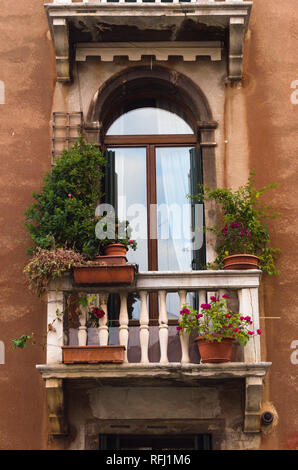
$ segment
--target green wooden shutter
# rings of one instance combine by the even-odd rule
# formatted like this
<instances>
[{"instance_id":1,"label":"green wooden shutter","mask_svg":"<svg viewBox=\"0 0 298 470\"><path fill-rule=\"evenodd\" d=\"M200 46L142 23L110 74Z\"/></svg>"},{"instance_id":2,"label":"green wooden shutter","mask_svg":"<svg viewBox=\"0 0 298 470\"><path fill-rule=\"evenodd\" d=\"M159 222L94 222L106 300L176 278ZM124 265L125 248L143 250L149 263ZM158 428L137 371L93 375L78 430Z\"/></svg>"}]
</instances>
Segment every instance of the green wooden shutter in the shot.
<instances>
[{"instance_id":1,"label":"green wooden shutter","mask_svg":"<svg viewBox=\"0 0 298 470\"><path fill-rule=\"evenodd\" d=\"M199 189L198 185L203 183L203 171L201 149L192 148L190 151L190 179L191 195L195 195L199 193ZM197 250L193 250L193 254L192 269L197 270L203 269L206 264L206 252L205 233L203 236L203 244L202 248ZM198 202L195 200L191 200L191 207L192 229L193 231L195 227L195 204ZM205 215L203 221L205 226Z\"/></svg>"},{"instance_id":2,"label":"green wooden shutter","mask_svg":"<svg viewBox=\"0 0 298 470\"><path fill-rule=\"evenodd\" d=\"M104 187L105 196L104 197L104 202L113 206L115 210L115 214L117 218L117 201L118 197L117 192L117 177L115 169L115 151L107 150L104 155L106 160L105 172ZM108 313L109 321L108 326L110 327L114 326L113 322L117 319L116 310L116 301L115 294L110 294L108 301Z\"/></svg>"},{"instance_id":3,"label":"green wooden shutter","mask_svg":"<svg viewBox=\"0 0 298 470\"><path fill-rule=\"evenodd\" d=\"M117 179L115 169L115 152L110 150L109 150L104 153L106 161L105 173L104 188L105 195L104 202L111 205L115 208L115 212L117 216Z\"/></svg>"}]
</instances>

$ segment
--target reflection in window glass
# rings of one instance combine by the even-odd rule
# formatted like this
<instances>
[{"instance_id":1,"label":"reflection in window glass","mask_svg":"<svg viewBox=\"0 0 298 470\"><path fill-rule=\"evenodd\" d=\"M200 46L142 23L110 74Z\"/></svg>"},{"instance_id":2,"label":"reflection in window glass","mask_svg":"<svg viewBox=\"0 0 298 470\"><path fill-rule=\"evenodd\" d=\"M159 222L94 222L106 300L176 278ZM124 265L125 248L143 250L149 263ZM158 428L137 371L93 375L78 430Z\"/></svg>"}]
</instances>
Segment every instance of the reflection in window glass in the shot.
<instances>
[{"instance_id":1,"label":"reflection in window glass","mask_svg":"<svg viewBox=\"0 0 298 470\"><path fill-rule=\"evenodd\" d=\"M112 123L106 135L139 135L162 134L193 134L192 128L180 117L174 113L158 108L144 107L146 108L141 108L130 111L122 115Z\"/></svg>"}]
</instances>

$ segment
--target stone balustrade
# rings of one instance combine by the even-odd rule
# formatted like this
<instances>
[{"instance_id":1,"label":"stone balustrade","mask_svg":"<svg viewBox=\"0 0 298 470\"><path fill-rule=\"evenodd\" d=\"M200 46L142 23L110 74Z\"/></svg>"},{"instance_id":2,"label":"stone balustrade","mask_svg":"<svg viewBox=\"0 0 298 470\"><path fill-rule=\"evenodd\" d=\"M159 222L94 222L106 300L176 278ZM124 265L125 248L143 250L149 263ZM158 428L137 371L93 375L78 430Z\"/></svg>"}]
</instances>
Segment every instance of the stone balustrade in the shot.
<instances>
[{"instance_id":1,"label":"stone balustrade","mask_svg":"<svg viewBox=\"0 0 298 470\"><path fill-rule=\"evenodd\" d=\"M106 313L99 321L97 332L99 345L117 344L110 341L111 331L108 310L108 297L110 293L119 294L120 298L120 312L117 321L118 343L126 348L125 362L138 362L144 365L152 363L149 358L149 343L154 333L159 347L159 361L153 361L163 365L173 361L169 358L168 349L170 338L173 344L173 330L177 348L181 350L179 362L184 365L195 361L190 360L190 346L189 335L184 333L178 338L176 332L176 327L179 321L179 308L185 304L187 299L187 293L196 293L199 305L206 302L214 294L221 295L228 291L243 315L248 315L252 318L254 330L259 329L259 309L258 291L261 272L257 270L248 271L203 271L181 272L141 272L137 274L134 285L104 288L100 286L84 287L75 284L71 274L65 275L61 280L52 283L48 296L48 324L55 322L55 327L48 332L47 351L47 364L57 364L62 363L62 346L69 344L69 332L62 329L67 322L57 321L57 312L62 313L65 309L66 299L68 295L76 293L83 295L96 295L98 303ZM243 350L243 363L260 363L260 336L254 335ZM88 345L88 332L87 323L88 307L80 307L79 324L77 331L77 345L82 346ZM140 303L138 326L130 327L127 300L129 293L137 294ZM168 318L167 303L167 295L174 292L179 294L179 302L177 306L177 323L171 326ZM156 320L157 326L151 327L148 297L150 293L157 293L159 301L159 316ZM136 335L136 327L138 335L138 345L134 347L139 349L139 360L128 360L130 333Z\"/></svg>"}]
</instances>

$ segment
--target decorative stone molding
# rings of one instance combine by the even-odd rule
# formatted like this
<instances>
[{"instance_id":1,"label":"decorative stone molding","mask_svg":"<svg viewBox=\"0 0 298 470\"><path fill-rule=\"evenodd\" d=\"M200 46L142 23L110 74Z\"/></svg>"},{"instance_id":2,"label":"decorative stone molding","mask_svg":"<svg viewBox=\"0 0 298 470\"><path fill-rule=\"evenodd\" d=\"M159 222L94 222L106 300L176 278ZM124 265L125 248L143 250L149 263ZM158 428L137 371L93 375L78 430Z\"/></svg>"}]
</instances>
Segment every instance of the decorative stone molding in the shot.
<instances>
[{"instance_id":1,"label":"decorative stone molding","mask_svg":"<svg viewBox=\"0 0 298 470\"><path fill-rule=\"evenodd\" d=\"M85 32L89 32L96 44L102 30L116 26L129 26L141 29L160 30L168 30L174 26L177 31L185 20L191 20L195 23L203 24L207 28L216 28L222 31L229 30L228 61L228 79L233 81L242 79L242 71L243 39L248 26L253 1L231 0L218 2L214 1L197 0L186 3L178 2L169 3L165 2L147 3L139 1L135 3L123 2L94 2L90 3L65 1L57 3L46 4L45 8L51 33L55 44L58 80L63 82L71 80L69 48L74 39L69 36L70 25ZM137 53L132 47L128 52L131 57ZM108 57L106 50L104 54L107 60L111 60L112 54ZM192 59L196 55L196 51L192 51ZM166 60L164 51L162 60ZM104 41L101 48L105 50ZM173 46L177 47L177 43L173 42ZM100 51L101 57L104 52Z\"/></svg>"},{"instance_id":2,"label":"decorative stone molding","mask_svg":"<svg viewBox=\"0 0 298 470\"><path fill-rule=\"evenodd\" d=\"M87 57L91 56L100 57L102 61L113 61L115 56L126 56L131 61L140 61L143 56L154 56L157 61L167 61L170 56L182 56L184 61L195 61L198 56L209 56L212 61L221 61L221 41L203 42L150 42L110 43L79 43L76 47L76 61L86 61Z\"/></svg>"}]
</instances>

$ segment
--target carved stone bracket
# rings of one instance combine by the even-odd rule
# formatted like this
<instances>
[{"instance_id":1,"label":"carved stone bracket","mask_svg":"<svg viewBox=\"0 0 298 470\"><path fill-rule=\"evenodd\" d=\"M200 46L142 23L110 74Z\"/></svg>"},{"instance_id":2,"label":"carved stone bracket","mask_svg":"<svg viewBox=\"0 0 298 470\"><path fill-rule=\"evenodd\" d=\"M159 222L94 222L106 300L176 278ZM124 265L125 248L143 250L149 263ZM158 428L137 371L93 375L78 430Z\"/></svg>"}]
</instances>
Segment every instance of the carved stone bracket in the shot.
<instances>
[{"instance_id":1,"label":"carved stone bracket","mask_svg":"<svg viewBox=\"0 0 298 470\"><path fill-rule=\"evenodd\" d=\"M46 380L46 387L48 407L49 419L49 435L66 435L68 431L64 411L64 395L63 388L62 379L51 378Z\"/></svg>"},{"instance_id":2,"label":"carved stone bracket","mask_svg":"<svg viewBox=\"0 0 298 470\"><path fill-rule=\"evenodd\" d=\"M253 433L260 432L261 423L260 420L260 414L262 391L262 377L246 377L245 404L244 432L249 433Z\"/></svg>"},{"instance_id":3,"label":"carved stone bracket","mask_svg":"<svg viewBox=\"0 0 298 470\"><path fill-rule=\"evenodd\" d=\"M240 17L235 18L230 18L229 37L229 74L228 78L232 81L237 81L242 79L242 73L243 51L243 44L245 28L245 19Z\"/></svg>"},{"instance_id":4,"label":"carved stone bracket","mask_svg":"<svg viewBox=\"0 0 298 470\"><path fill-rule=\"evenodd\" d=\"M56 57L56 65L57 77L58 81L66 82L70 81L70 73L69 50L69 36L68 23L66 19L62 18L53 18L53 27L54 41Z\"/></svg>"}]
</instances>

